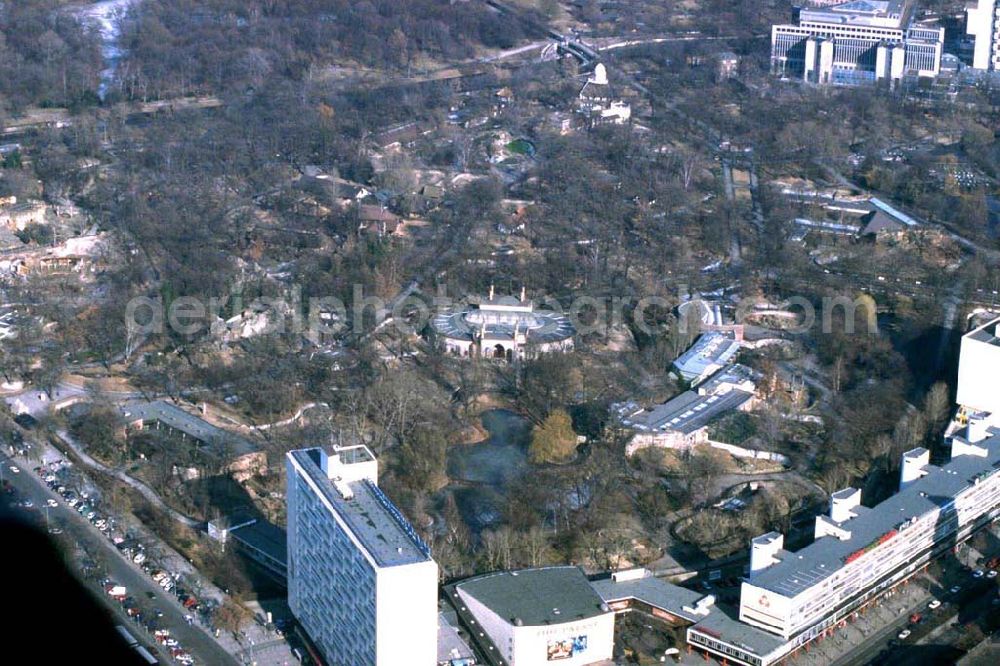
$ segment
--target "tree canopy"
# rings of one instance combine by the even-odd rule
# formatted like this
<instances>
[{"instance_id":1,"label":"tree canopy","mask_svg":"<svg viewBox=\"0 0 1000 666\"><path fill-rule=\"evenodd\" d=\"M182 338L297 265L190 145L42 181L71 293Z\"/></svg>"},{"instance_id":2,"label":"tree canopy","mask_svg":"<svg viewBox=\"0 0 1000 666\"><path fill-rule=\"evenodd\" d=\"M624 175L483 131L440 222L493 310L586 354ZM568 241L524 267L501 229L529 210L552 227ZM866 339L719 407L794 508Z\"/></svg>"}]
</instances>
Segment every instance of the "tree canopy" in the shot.
<instances>
[{"instance_id":1,"label":"tree canopy","mask_svg":"<svg viewBox=\"0 0 1000 666\"><path fill-rule=\"evenodd\" d=\"M564 462L574 458L576 451L576 434L573 430L571 417L565 410L557 409L551 412L540 425L534 428L529 449L529 459L536 464L548 462Z\"/></svg>"}]
</instances>

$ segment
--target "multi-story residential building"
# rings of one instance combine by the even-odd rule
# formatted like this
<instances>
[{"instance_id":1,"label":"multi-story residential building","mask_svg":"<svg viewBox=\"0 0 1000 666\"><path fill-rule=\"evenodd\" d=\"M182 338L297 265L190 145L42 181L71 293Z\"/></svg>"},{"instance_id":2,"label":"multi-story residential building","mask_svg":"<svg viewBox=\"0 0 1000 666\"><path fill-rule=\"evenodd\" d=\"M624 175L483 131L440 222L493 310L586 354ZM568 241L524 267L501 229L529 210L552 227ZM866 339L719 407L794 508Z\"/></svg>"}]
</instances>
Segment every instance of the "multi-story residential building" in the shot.
<instances>
[{"instance_id":1,"label":"multi-story residential building","mask_svg":"<svg viewBox=\"0 0 1000 666\"><path fill-rule=\"evenodd\" d=\"M772 25L772 70L779 74L800 77L805 81L820 84L854 84L884 81L895 84L908 74L923 76L937 76L940 71L944 36L943 28L924 26L913 21L915 0L854 0L838 5L799 9L798 24Z\"/></svg>"},{"instance_id":2,"label":"multi-story residential building","mask_svg":"<svg viewBox=\"0 0 1000 666\"><path fill-rule=\"evenodd\" d=\"M717 613L688 629L688 643L739 663L760 666L775 663L826 632L922 568L935 556L951 549L1000 515L1000 430L972 427L952 439L952 461L939 467L929 464L929 451L919 448L903 454L900 492L872 508L860 506L861 490L849 488L832 495L829 516L817 516L814 543L796 552L783 551L783 534L768 533L751 542L751 571L741 588L739 622L728 621ZM779 639L776 643L763 642L755 630Z\"/></svg>"},{"instance_id":3,"label":"multi-story residential building","mask_svg":"<svg viewBox=\"0 0 1000 666\"><path fill-rule=\"evenodd\" d=\"M1000 415L1000 392L997 388L997 379L1000 375L1000 318L991 321L969 332L962 337L961 343L956 401L965 415L981 412Z\"/></svg>"},{"instance_id":4,"label":"multi-story residential building","mask_svg":"<svg viewBox=\"0 0 1000 666\"><path fill-rule=\"evenodd\" d=\"M290 609L329 664L359 666L432 666L437 663L437 591L438 569L429 550L403 516L377 486L377 462L369 449L363 446L298 449L287 454L288 598Z\"/></svg>"},{"instance_id":5,"label":"multi-story residential building","mask_svg":"<svg viewBox=\"0 0 1000 666\"><path fill-rule=\"evenodd\" d=\"M967 12L966 33L975 39L973 54L972 68L990 71L1000 71L1000 0L976 0L975 4L968 7Z\"/></svg>"}]
</instances>

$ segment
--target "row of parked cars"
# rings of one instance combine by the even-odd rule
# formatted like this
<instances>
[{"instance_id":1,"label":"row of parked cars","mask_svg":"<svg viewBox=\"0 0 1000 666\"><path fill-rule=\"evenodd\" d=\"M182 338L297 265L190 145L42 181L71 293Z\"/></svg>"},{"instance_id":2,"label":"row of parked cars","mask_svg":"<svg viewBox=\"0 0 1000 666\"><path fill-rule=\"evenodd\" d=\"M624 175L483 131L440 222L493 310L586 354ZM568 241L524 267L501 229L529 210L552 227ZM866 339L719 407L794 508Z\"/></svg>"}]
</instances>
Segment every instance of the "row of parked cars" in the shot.
<instances>
[{"instance_id":1,"label":"row of parked cars","mask_svg":"<svg viewBox=\"0 0 1000 666\"><path fill-rule=\"evenodd\" d=\"M172 636L169 628L161 626L159 619L163 616L162 612L155 608L151 611L143 612L137 600L128 594L125 586L119 585L109 578L99 580L107 594L119 602L127 616L138 626L143 628L151 638L164 647L179 664L190 666L194 664L194 658L182 647L177 639Z\"/></svg>"},{"instance_id":2,"label":"row of parked cars","mask_svg":"<svg viewBox=\"0 0 1000 666\"><path fill-rule=\"evenodd\" d=\"M57 473L63 469L63 462L60 460L41 466L34 467L34 471L44 480L48 487L62 497L68 507L76 511L94 525L99 530L107 534L112 531L114 522L112 518L106 517L99 514L96 507L96 500L85 490L79 490L67 487ZM58 503L50 498L47 502L47 506L54 508ZM58 533L60 528L51 528L52 533Z\"/></svg>"},{"instance_id":3,"label":"row of parked cars","mask_svg":"<svg viewBox=\"0 0 1000 666\"><path fill-rule=\"evenodd\" d=\"M115 518L98 513L97 499L87 490L69 486L67 467L63 461L58 460L34 468L34 472L39 475L52 491L62 497L67 506L76 511L110 539L122 556L140 566L166 592L176 592L176 581L178 577L148 562L144 544L114 529ZM134 597L128 595L125 587L105 578L100 581L106 593L120 603L125 613L139 626L143 627L151 637L166 648L177 662L186 666L194 663L194 659L170 634L170 629L160 626L159 618L164 614L157 608L144 612ZM187 609L197 605L197 601L187 593L181 601ZM47 505L54 507L59 504L50 498ZM189 615L189 622L194 618ZM56 532L58 528L50 530Z\"/></svg>"}]
</instances>

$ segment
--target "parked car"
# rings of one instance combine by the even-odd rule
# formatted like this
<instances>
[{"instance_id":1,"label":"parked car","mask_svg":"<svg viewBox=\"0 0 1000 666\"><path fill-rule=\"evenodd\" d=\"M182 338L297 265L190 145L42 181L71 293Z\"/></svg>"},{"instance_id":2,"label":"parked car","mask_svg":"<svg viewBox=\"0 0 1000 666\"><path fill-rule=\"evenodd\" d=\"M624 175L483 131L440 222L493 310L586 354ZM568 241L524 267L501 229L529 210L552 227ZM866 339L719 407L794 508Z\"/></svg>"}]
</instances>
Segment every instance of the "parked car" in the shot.
<instances>
[{"instance_id":1,"label":"parked car","mask_svg":"<svg viewBox=\"0 0 1000 666\"><path fill-rule=\"evenodd\" d=\"M911 634L912 632L908 629L904 629L896 636L900 640L904 640L908 638Z\"/></svg>"},{"instance_id":2,"label":"parked car","mask_svg":"<svg viewBox=\"0 0 1000 666\"><path fill-rule=\"evenodd\" d=\"M928 608L932 610L934 610L940 607L941 605L941 601L934 599L928 604Z\"/></svg>"},{"instance_id":3,"label":"parked car","mask_svg":"<svg viewBox=\"0 0 1000 666\"><path fill-rule=\"evenodd\" d=\"M54 508L58 506L58 503L54 500L50 498L46 501L46 505L51 508Z\"/></svg>"},{"instance_id":4,"label":"parked car","mask_svg":"<svg viewBox=\"0 0 1000 666\"><path fill-rule=\"evenodd\" d=\"M982 578L985 574L983 570L977 570L973 572L972 576L977 579Z\"/></svg>"},{"instance_id":5,"label":"parked car","mask_svg":"<svg viewBox=\"0 0 1000 666\"><path fill-rule=\"evenodd\" d=\"M12 473L16 474L20 473L20 469L15 465L10 465L9 468Z\"/></svg>"}]
</instances>

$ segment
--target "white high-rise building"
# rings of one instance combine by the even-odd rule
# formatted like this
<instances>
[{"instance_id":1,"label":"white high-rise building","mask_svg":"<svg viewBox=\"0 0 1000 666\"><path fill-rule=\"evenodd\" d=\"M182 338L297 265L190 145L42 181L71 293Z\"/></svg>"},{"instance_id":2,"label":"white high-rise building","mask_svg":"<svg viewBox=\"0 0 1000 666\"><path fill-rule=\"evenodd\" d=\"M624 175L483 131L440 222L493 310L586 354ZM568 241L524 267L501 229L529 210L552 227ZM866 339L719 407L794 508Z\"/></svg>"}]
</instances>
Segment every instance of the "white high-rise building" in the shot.
<instances>
[{"instance_id":1,"label":"white high-rise building","mask_svg":"<svg viewBox=\"0 0 1000 666\"><path fill-rule=\"evenodd\" d=\"M300 449L287 453L288 603L294 615L330 665L373 666L434 666L437 662L437 598L438 568L425 544L395 506L377 487L377 462L367 446Z\"/></svg>"},{"instance_id":2,"label":"white high-rise building","mask_svg":"<svg viewBox=\"0 0 1000 666\"><path fill-rule=\"evenodd\" d=\"M967 7L967 34L974 37L975 41L972 66L976 69L991 71L1000 71L1000 0L975 0L975 4Z\"/></svg>"},{"instance_id":3,"label":"white high-rise building","mask_svg":"<svg viewBox=\"0 0 1000 666\"><path fill-rule=\"evenodd\" d=\"M1000 417L1000 393L997 382L1000 373L1000 319L996 319L971 331L962 337L960 353L956 401L965 414L985 413Z\"/></svg>"}]
</instances>

